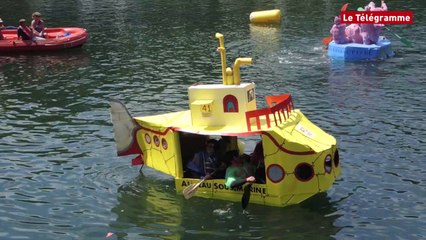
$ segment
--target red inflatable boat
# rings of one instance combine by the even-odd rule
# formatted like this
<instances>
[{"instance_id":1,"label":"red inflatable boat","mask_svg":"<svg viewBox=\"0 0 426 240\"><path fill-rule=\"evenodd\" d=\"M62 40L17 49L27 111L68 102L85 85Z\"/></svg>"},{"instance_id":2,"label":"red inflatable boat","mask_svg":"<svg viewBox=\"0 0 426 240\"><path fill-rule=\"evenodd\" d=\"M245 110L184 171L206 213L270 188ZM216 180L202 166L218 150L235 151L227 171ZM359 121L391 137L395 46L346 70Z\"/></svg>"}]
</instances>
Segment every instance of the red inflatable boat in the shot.
<instances>
[{"instance_id":1,"label":"red inflatable boat","mask_svg":"<svg viewBox=\"0 0 426 240\"><path fill-rule=\"evenodd\" d=\"M17 29L10 29L0 30L3 35L3 40L0 40L0 53L7 52L14 52L37 51L49 51L65 49L83 46L82 45L86 42L88 38L88 34L86 29L73 27L66 27L62 28L48 28L44 31L47 35L45 39L41 40L18 40L17 35Z\"/></svg>"}]
</instances>

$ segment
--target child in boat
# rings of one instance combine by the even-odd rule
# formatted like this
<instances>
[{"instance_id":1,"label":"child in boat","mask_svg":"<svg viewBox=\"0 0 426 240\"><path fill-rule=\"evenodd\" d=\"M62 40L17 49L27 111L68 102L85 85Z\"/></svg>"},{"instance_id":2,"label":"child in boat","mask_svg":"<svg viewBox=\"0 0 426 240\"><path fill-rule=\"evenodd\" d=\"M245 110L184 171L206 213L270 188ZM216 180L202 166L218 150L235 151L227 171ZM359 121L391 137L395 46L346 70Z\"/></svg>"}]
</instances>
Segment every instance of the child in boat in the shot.
<instances>
[{"instance_id":1,"label":"child in boat","mask_svg":"<svg viewBox=\"0 0 426 240\"><path fill-rule=\"evenodd\" d=\"M45 39L34 35L34 34L33 30L29 27L27 26L26 21L25 19L20 19L19 22L19 26L17 31L18 39L27 40L45 40Z\"/></svg>"},{"instance_id":2,"label":"child in boat","mask_svg":"<svg viewBox=\"0 0 426 240\"><path fill-rule=\"evenodd\" d=\"M334 42L338 44L344 44L349 42L349 40L347 37L345 32L346 24L341 24L340 16L339 18L337 15L334 19L334 24L331 29L330 32L332 35Z\"/></svg>"},{"instance_id":3,"label":"child in boat","mask_svg":"<svg viewBox=\"0 0 426 240\"><path fill-rule=\"evenodd\" d=\"M239 155L238 151L234 150L227 153L228 157L230 160L230 166L226 169L225 180L225 185L229 188L233 188L238 187L246 183L252 183L256 181L256 178L253 176L255 171L255 166L251 165L249 162L245 161L246 157L244 155L240 156Z\"/></svg>"},{"instance_id":4,"label":"child in boat","mask_svg":"<svg viewBox=\"0 0 426 240\"><path fill-rule=\"evenodd\" d=\"M31 27L33 30L35 36L42 37L44 38L45 36L45 26L44 22L41 18L41 13L37 12L34 12L32 15L32 19L33 19L31 23Z\"/></svg>"},{"instance_id":5,"label":"child in boat","mask_svg":"<svg viewBox=\"0 0 426 240\"><path fill-rule=\"evenodd\" d=\"M33 31L27 26L26 21L25 19L20 19L19 22L18 30L17 31L18 39L27 40L32 40L33 36Z\"/></svg>"}]
</instances>

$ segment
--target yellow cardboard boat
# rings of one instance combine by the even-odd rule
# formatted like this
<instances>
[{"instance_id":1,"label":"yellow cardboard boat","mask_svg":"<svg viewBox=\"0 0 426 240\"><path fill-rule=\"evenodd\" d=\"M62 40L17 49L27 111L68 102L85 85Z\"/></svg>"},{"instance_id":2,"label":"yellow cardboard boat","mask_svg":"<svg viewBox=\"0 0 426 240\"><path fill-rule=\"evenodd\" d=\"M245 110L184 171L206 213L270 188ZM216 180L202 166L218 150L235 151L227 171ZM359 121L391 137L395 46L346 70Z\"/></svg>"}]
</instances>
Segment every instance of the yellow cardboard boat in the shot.
<instances>
[{"instance_id":1,"label":"yellow cardboard boat","mask_svg":"<svg viewBox=\"0 0 426 240\"><path fill-rule=\"evenodd\" d=\"M245 136L257 136L262 140L265 164L265 183L255 183L251 185L250 203L281 207L298 203L318 193L328 190L341 172L338 151L335 138L325 132L308 120L302 112L294 107L290 93L266 97L267 107L257 108L254 83L240 83L240 65L252 64L251 58L237 58L232 69L226 66L226 54L223 35L217 32L216 36L219 40L218 50L221 56L223 84L207 84L193 85L188 88L189 110L149 116L132 117L124 105L118 101L112 100L110 110L118 156L138 154L132 164L143 164L174 177L177 192L182 194L183 190L191 184L200 182L200 180L186 177L185 166L202 147L206 139L213 136L230 136L236 144L237 138ZM194 196L235 201L242 201L243 187L232 189L226 188L224 179L203 180Z\"/></svg>"}]
</instances>

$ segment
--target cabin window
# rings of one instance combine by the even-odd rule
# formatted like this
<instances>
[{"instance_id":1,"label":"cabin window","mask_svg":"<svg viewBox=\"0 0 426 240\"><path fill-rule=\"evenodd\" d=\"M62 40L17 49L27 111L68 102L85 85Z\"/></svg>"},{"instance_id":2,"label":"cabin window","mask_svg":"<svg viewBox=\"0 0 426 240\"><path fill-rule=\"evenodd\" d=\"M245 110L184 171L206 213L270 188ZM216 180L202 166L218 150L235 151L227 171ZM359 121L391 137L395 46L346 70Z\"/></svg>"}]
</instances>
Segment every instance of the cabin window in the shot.
<instances>
[{"instance_id":1,"label":"cabin window","mask_svg":"<svg viewBox=\"0 0 426 240\"><path fill-rule=\"evenodd\" d=\"M255 99L255 92L253 87L252 89L248 90L247 93L247 98L248 102L250 102Z\"/></svg>"},{"instance_id":2,"label":"cabin window","mask_svg":"<svg viewBox=\"0 0 426 240\"><path fill-rule=\"evenodd\" d=\"M238 106L238 101L236 97L232 95L226 95L223 99L223 106L224 112L237 112L239 111Z\"/></svg>"},{"instance_id":3,"label":"cabin window","mask_svg":"<svg viewBox=\"0 0 426 240\"><path fill-rule=\"evenodd\" d=\"M168 146L167 140L163 138L162 139L162 146L164 150L167 150Z\"/></svg>"},{"instance_id":4,"label":"cabin window","mask_svg":"<svg viewBox=\"0 0 426 240\"><path fill-rule=\"evenodd\" d=\"M159 137L156 135L154 135L154 143L156 147L159 147L160 143Z\"/></svg>"},{"instance_id":5,"label":"cabin window","mask_svg":"<svg viewBox=\"0 0 426 240\"><path fill-rule=\"evenodd\" d=\"M335 167L338 167L339 165L339 154L337 150L336 151L334 155L334 163Z\"/></svg>"},{"instance_id":6,"label":"cabin window","mask_svg":"<svg viewBox=\"0 0 426 240\"><path fill-rule=\"evenodd\" d=\"M267 175L270 180L274 183L277 183L283 180L285 175L285 172L283 168L279 165L275 164L271 164L267 169Z\"/></svg>"},{"instance_id":7,"label":"cabin window","mask_svg":"<svg viewBox=\"0 0 426 240\"><path fill-rule=\"evenodd\" d=\"M332 163L331 156L329 155L327 155L324 160L324 169L326 173L331 173L332 169Z\"/></svg>"},{"instance_id":8,"label":"cabin window","mask_svg":"<svg viewBox=\"0 0 426 240\"><path fill-rule=\"evenodd\" d=\"M145 135L145 141L148 143L146 144L151 144L151 138L149 134L147 132Z\"/></svg>"},{"instance_id":9,"label":"cabin window","mask_svg":"<svg viewBox=\"0 0 426 240\"><path fill-rule=\"evenodd\" d=\"M299 181L306 182L310 180L314 177L314 170L311 164L305 163L301 163L297 165L295 169L295 176Z\"/></svg>"}]
</instances>

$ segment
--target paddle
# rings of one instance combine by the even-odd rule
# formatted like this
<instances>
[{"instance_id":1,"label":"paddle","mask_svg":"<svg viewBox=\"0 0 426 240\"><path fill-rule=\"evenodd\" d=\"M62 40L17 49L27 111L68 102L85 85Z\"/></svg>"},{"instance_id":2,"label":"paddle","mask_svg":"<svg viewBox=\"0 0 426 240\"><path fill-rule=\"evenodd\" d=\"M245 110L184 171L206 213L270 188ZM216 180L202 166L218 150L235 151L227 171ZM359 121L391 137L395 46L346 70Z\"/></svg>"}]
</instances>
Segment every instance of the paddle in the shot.
<instances>
[{"instance_id":1,"label":"paddle","mask_svg":"<svg viewBox=\"0 0 426 240\"><path fill-rule=\"evenodd\" d=\"M247 184L244 188L244 192L241 200L243 211L246 208L249 202L250 198L251 190L250 192L251 186L252 184L251 183Z\"/></svg>"},{"instance_id":2,"label":"paddle","mask_svg":"<svg viewBox=\"0 0 426 240\"><path fill-rule=\"evenodd\" d=\"M341 8L341 11L346 11L347 8L349 3L345 3Z\"/></svg>"},{"instance_id":3,"label":"paddle","mask_svg":"<svg viewBox=\"0 0 426 240\"><path fill-rule=\"evenodd\" d=\"M325 48L328 49L328 47L329 43L333 40L332 36L327 37L323 38L322 43L323 44L327 47ZM346 11L347 7L348 7L349 3L345 3L341 8L341 11Z\"/></svg>"},{"instance_id":4,"label":"paddle","mask_svg":"<svg viewBox=\"0 0 426 240\"><path fill-rule=\"evenodd\" d=\"M185 188L182 192L186 200L192 197L196 192L198 188L203 182L211 177L215 172L214 170L214 172L210 174L205 176L200 182L191 184Z\"/></svg>"},{"instance_id":5,"label":"paddle","mask_svg":"<svg viewBox=\"0 0 426 240\"><path fill-rule=\"evenodd\" d=\"M395 33L392 31L391 30L391 29L386 26L384 26L385 28L386 29L396 37L404 44L409 47L413 47L412 46L411 42Z\"/></svg>"},{"instance_id":6,"label":"paddle","mask_svg":"<svg viewBox=\"0 0 426 240\"><path fill-rule=\"evenodd\" d=\"M323 38L322 43L322 44L327 45L333 40L332 36L327 37Z\"/></svg>"}]
</instances>

